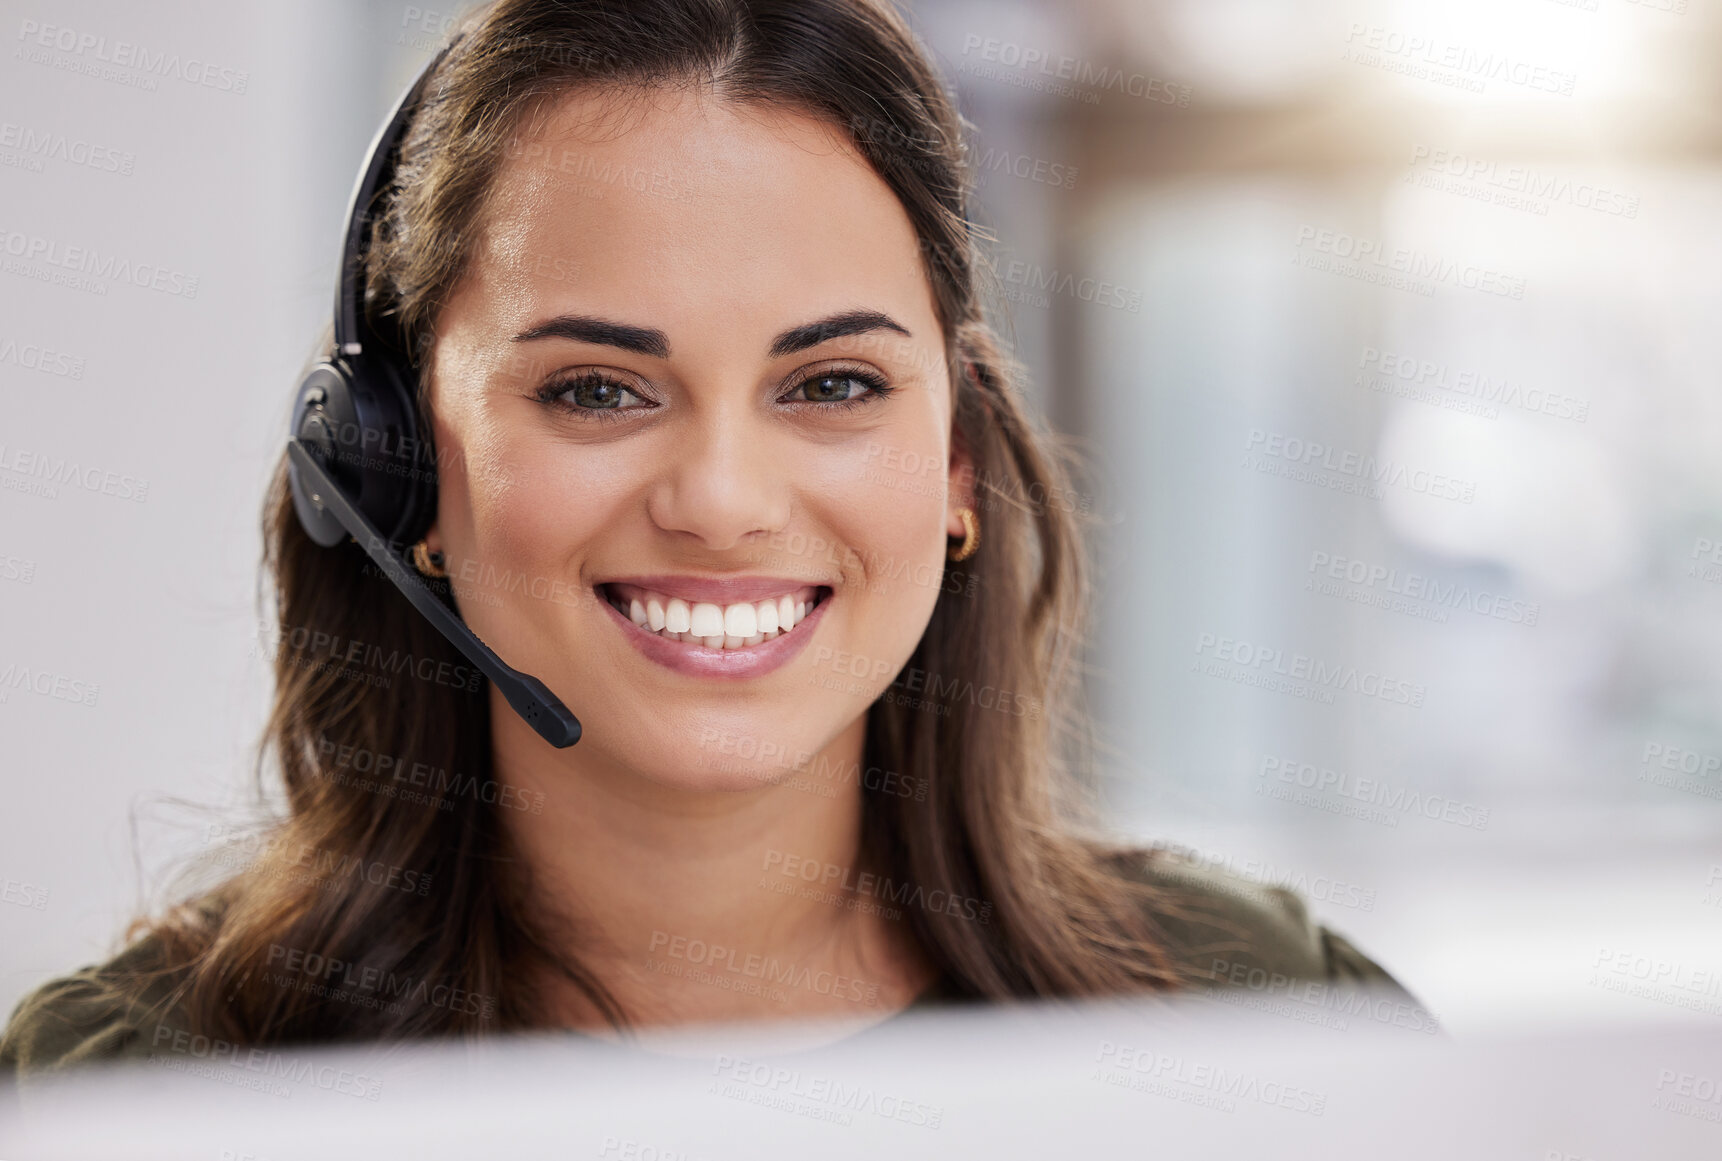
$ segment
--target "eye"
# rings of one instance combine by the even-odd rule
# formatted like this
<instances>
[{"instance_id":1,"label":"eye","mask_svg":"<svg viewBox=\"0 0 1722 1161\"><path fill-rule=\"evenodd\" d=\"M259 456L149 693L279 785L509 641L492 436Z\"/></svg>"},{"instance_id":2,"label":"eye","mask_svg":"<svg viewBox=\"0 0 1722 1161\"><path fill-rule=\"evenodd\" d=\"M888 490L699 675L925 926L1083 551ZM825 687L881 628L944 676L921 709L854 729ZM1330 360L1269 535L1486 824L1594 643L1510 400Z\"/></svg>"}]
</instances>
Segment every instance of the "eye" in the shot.
<instances>
[{"instance_id":1,"label":"eye","mask_svg":"<svg viewBox=\"0 0 1722 1161\"><path fill-rule=\"evenodd\" d=\"M876 373L858 368L833 369L810 377L797 384L782 400L789 402L805 401L810 403L848 407L862 406L881 400L896 390Z\"/></svg>"},{"instance_id":2,"label":"eye","mask_svg":"<svg viewBox=\"0 0 1722 1161\"><path fill-rule=\"evenodd\" d=\"M614 418L610 413L643 409L638 406L625 406L626 401L630 399L647 407L656 406L621 382L596 370L589 370L551 380L538 390L537 397L540 402L572 412L600 413L589 417L605 419Z\"/></svg>"}]
</instances>

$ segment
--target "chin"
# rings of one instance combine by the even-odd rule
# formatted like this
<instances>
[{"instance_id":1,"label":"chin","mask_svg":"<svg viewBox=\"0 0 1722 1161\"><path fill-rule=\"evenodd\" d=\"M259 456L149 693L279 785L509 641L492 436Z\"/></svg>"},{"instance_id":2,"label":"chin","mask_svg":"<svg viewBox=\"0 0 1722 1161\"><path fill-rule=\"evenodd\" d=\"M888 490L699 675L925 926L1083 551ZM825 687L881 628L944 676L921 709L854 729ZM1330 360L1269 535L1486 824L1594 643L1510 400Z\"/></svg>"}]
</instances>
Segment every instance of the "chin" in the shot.
<instances>
[{"instance_id":1,"label":"chin","mask_svg":"<svg viewBox=\"0 0 1722 1161\"><path fill-rule=\"evenodd\" d=\"M737 768L725 766L706 769L685 766L665 768L643 773L650 781L670 789L704 793L742 793L755 792L786 782L799 783L807 781L805 776L798 776L793 771Z\"/></svg>"},{"instance_id":2,"label":"chin","mask_svg":"<svg viewBox=\"0 0 1722 1161\"><path fill-rule=\"evenodd\" d=\"M567 760L660 786L695 791L745 792L793 782L832 798L844 772L824 752L847 731L864 727L865 715L846 693L836 702L830 692L806 688L782 697L755 697L742 704L733 691L714 697L680 695L669 699L642 697L611 682L603 696L580 705L587 728L579 746L564 754ZM493 725L520 735L529 750L541 745L523 724L516 728L505 702L493 708ZM570 687L595 687L571 676Z\"/></svg>"}]
</instances>

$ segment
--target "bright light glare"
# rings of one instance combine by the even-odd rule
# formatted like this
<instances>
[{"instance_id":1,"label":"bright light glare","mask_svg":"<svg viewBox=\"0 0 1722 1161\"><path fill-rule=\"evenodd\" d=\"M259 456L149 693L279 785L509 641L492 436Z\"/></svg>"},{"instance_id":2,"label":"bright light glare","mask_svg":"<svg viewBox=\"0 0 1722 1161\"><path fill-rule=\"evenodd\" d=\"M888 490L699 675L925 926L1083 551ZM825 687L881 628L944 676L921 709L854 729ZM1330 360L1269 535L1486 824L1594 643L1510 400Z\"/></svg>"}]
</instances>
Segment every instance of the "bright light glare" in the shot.
<instances>
[{"instance_id":1,"label":"bright light glare","mask_svg":"<svg viewBox=\"0 0 1722 1161\"><path fill-rule=\"evenodd\" d=\"M1659 14L1613 0L1589 0L1597 10L1548 0L1391 0L1386 4L1353 5L1344 34L1353 67L1378 68L1395 76L1406 92L1427 100L1450 102L1593 102L1617 100L1644 87L1650 79L1648 40L1664 30L1655 22ZM1356 56L1373 54L1373 63L1365 66ZM1462 77L1471 85L1450 83Z\"/></svg>"}]
</instances>

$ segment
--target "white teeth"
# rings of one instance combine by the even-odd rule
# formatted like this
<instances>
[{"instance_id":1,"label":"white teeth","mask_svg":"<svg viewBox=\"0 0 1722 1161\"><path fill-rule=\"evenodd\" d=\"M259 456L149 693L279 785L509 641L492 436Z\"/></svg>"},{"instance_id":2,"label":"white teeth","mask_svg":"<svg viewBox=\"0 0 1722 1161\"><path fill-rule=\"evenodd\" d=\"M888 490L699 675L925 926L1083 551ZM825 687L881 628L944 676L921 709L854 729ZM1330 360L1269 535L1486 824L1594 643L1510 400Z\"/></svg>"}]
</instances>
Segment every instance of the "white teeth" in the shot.
<instances>
[{"instance_id":1,"label":"white teeth","mask_svg":"<svg viewBox=\"0 0 1722 1161\"><path fill-rule=\"evenodd\" d=\"M744 639L751 637L759 631L756 607L750 604L735 604L727 607L723 614L724 631L726 636Z\"/></svg>"},{"instance_id":2,"label":"white teeth","mask_svg":"<svg viewBox=\"0 0 1722 1161\"><path fill-rule=\"evenodd\" d=\"M722 609L716 604L703 602L692 605L690 630L696 637L707 638L714 636L721 637L724 633L724 618Z\"/></svg>"},{"instance_id":3,"label":"white teeth","mask_svg":"<svg viewBox=\"0 0 1722 1161\"><path fill-rule=\"evenodd\" d=\"M665 629L672 634L686 634L691 628L690 608L686 601L679 598L671 598L667 603L665 611Z\"/></svg>"},{"instance_id":4,"label":"white teeth","mask_svg":"<svg viewBox=\"0 0 1722 1161\"><path fill-rule=\"evenodd\" d=\"M672 640L718 649L735 649L758 645L790 631L806 617L810 603L788 595L772 600L723 606L710 602L690 603L686 600L647 592L642 596L627 598L629 619L644 630Z\"/></svg>"}]
</instances>

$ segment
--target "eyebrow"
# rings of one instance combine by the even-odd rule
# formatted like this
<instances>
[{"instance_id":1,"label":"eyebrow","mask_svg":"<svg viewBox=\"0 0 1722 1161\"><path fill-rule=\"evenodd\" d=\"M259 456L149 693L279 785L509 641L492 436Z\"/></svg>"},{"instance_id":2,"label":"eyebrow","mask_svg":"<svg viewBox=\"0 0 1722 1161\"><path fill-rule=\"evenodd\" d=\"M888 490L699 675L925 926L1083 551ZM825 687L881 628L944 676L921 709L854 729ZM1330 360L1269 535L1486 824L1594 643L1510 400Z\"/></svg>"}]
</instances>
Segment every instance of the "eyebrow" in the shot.
<instances>
[{"instance_id":1,"label":"eyebrow","mask_svg":"<svg viewBox=\"0 0 1722 1161\"><path fill-rule=\"evenodd\" d=\"M670 357L668 336L662 330L635 326L583 315L560 315L513 336L513 342L525 342L548 338L559 338L613 347L661 359ZM877 311L858 309L835 314L785 331L776 337L769 349L769 357L777 358L813 347L835 338L886 330L913 338L910 331L885 314Z\"/></svg>"},{"instance_id":2,"label":"eyebrow","mask_svg":"<svg viewBox=\"0 0 1722 1161\"><path fill-rule=\"evenodd\" d=\"M669 358L669 340L662 330L632 326L583 315L560 315L513 336L513 342L525 342L548 338L559 338L613 347L658 358Z\"/></svg>"},{"instance_id":3,"label":"eyebrow","mask_svg":"<svg viewBox=\"0 0 1722 1161\"><path fill-rule=\"evenodd\" d=\"M816 346L831 339L883 330L894 331L906 337L912 337L910 332L888 316L876 311L864 310L853 310L832 315L814 322L785 331L776 338L769 349L769 356L775 358L794 353Z\"/></svg>"}]
</instances>

